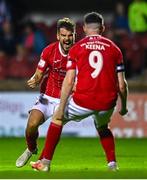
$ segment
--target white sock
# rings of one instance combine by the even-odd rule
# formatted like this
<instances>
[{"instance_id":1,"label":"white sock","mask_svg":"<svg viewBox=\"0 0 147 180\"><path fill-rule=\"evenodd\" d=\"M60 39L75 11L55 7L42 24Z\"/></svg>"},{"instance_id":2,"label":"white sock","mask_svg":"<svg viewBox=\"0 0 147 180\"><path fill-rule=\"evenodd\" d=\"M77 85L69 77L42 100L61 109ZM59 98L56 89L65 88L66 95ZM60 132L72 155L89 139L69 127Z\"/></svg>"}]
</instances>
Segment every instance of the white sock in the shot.
<instances>
[{"instance_id":1,"label":"white sock","mask_svg":"<svg viewBox=\"0 0 147 180\"><path fill-rule=\"evenodd\" d=\"M44 163L42 164L49 165L51 162L51 160L49 160L44 158L40 160Z\"/></svg>"}]
</instances>

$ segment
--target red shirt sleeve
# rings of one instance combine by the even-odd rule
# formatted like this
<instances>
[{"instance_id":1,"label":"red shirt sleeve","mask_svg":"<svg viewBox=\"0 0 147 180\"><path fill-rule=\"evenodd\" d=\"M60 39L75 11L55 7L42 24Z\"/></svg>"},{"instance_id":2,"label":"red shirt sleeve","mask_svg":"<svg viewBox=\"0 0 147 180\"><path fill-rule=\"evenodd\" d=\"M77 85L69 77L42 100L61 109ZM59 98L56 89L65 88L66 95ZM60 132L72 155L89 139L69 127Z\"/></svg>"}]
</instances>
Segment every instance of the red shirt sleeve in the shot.
<instances>
[{"instance_id":1,"label":"red shirt sleeve","mask_svg":"<svg viewBox=\"0 0 147 180\"><path fill-rule=\"evenodd\" d=\"M51 51L49 47L47 47L42 51L39 62L38 63L37 68L42 71L45 72L46 68L48 67L49 59L49 54Z\"/></svg>"},{"instance_id":2,"label":"red shirt sleeve","mask_svg":"<svg viewBox=\"0 0 147 180\"><path fill-rule=\"evenodd\" d=\"M76 53L76 48L72 47L74 48L71 48L68 55L68 59L66 67L67 70L74 69L76 69L76 58L77 60Z\"/></svg>"}]
</instances>

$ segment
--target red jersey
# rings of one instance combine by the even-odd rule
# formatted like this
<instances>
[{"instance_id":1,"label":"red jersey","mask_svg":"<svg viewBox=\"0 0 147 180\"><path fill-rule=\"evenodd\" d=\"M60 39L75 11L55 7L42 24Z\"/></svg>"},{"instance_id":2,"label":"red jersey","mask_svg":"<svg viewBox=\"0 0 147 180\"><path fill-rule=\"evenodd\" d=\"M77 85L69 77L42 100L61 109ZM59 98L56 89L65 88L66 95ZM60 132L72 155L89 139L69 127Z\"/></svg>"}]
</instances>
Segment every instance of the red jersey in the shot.
<instances>
[{"instance_id":1,"label":"red jersey","mask_svg":"<svg viewBox=\"0 0 147 180\"><path fill-rule=\"evenodd\" d=\"M37 68L45 73L46 69L49 68L49 73L47 81L47 84L45 92L46 95L57 98L60 98L60 93L63 80L66 74L66 73L67 55L63 54L61 50L61 47L59 42L55 42L46 47L43 51L41 55L40 62L39 60L38 66Z\"/></svg>"},{"instance_id":2,"label":"red jersey","mask_svg":"<svg viewBox=\"0 0 147 180\"><path fill-rule=\"evenodd\" d=\"M40 93L46 94L45 93L47 85L47 83L49 75L49 68L47 68L44 75L43 76L40 86Z\"/></svg>"},{"instance_id":3,"label":"red jersey","mask_svg":"<svg viewBox=\"0 0 147 180\"><path fill-rule=\"evenodd\" d=\"M77 80L76 91L73 95L73 100L74 98L75 103L83 107L94 110L107 110L115 106L118 94L118 87L117 72L124 71L124 67L122 54L119 48L110 40L99 35L93 36L88 36L84 38L78 42L70 49L68 58L67 69L77 69Z\"/></svg>"}]
</instances>

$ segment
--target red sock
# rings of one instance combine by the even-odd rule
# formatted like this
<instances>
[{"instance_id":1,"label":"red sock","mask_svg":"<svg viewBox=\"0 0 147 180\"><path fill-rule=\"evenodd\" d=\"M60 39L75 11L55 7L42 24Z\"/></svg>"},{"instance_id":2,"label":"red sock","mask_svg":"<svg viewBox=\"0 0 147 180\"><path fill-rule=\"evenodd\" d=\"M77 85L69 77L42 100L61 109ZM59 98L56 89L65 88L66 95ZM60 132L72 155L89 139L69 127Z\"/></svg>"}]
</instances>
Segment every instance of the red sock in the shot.
<instances>
[{"instance_id":1,"label":"red sock","mask_svg":"<svg viewBox=\"0 0 147 180\"><path fill-rule=\"evenodd\" d=\"M115 144L113 135L111 131L109 130L111 129L107 129L102 132L99 132L100 140L106 155L107 159L108 162L112 161L116 161L115 152Z\"/></svg>"},{"instance_id":2,"label":"red sock","mask_svg":"<svg viewBox=\"0 0 147 180\"><path fill-rule=\"evenodd\" d=\"M39 159L38 157L39 160L43 159L44 153L44 148L41 153Z\"/></svg>"},{"instance_id":3,"label":"red sock","mask_svg":"<svg viewBox=\"0 0 147 180\"><path fill-rule=\"evenodd\" d=\"M37 146L37 139L39 135L38 131L30 134L28 134L26 132L26 139L28 147L28 149L32 152L36 150Z\"/></svg>"},{"instance_id":4,"label":"red sock","mask_svg":"<svg viewBox=\"0 0 147 180\"><path fill-rule=\"evenodd\" d=\"M52 160L52 159L54 152L55 149L57 144L58 144L58 140L59 141L62 130L62 125L58 125L52 122L51 123L48 130L45 144L43 151L43 158L50 160Z\"/></svg>"}]
</instances>

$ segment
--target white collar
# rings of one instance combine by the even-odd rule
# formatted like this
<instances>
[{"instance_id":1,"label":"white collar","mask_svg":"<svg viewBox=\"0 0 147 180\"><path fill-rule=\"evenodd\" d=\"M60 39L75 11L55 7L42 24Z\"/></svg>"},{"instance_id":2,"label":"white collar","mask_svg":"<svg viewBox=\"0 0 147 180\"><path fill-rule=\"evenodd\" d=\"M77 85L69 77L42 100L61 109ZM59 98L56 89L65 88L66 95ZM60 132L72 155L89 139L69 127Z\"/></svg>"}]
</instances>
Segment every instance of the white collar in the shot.
<instances>
[{"instance_id":1,"label":"white collar","mask_svg":"<svg viewBox=\"0 0 147 180\"><path fill-rule=\"evenodd\" d=\"M62 51L61 45L59 41L59 51L64 58L65 56L66 58L67 54L64 54Z\"/></svg>"}]
</instances>

